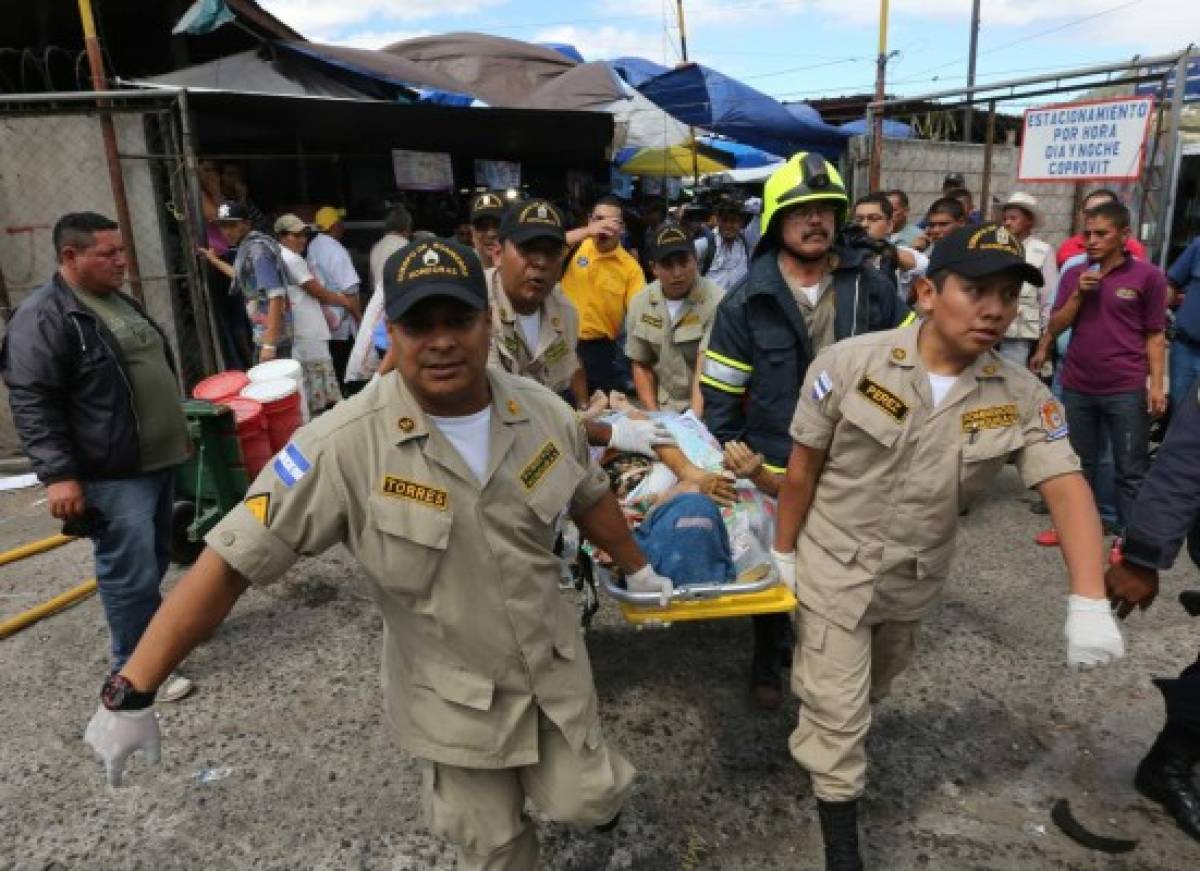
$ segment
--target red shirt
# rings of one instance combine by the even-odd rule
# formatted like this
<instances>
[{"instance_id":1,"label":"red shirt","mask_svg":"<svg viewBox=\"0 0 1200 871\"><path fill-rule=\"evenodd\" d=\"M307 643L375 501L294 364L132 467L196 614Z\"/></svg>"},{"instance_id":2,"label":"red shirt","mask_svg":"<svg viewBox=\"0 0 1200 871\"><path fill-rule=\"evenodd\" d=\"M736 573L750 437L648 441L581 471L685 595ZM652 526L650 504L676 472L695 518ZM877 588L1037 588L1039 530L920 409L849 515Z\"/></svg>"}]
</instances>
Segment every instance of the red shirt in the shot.
<instances>
[{"instance_id":1,"label":"red shirt","mask_svg":"<svg viewBox=\"0 0 1200 871\"><path fill-rule=\"evenodd\" d=\"M1065 240L1058 249L1056 254L1057 264L1060 269L1066 261L1072 257L1087 253L1082 234L1077 234ZM1129 255L1138 260L1146 261L1146 252L1144 246L1136 239L1131 236L1126 243L1125 250Z\"/></svg>"}]
</instances>

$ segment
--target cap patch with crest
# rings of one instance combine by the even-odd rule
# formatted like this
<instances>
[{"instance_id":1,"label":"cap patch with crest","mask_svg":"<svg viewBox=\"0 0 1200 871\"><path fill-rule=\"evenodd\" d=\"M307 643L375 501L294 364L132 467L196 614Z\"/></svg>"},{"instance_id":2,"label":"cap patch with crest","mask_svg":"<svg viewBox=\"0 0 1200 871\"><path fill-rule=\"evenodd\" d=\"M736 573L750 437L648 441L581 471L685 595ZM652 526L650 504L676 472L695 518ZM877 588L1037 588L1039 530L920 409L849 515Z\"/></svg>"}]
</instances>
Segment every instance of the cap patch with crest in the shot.
<instances>
[{"instance_id":1,"label":"cap patch with crest","mask_svg":"<svg viewBox=\"0 0 1200 871\"><path fill-rule=\"evenodd\" d=\"M687 232L677 224L668 223L661 226L654 237L652 260L662 260L671 255L680 252L695 254L695 250L691 239Z\"/></svg>"},{"instance_id":2,"label":"cap patch with crest","mask_svg":"<svg viewBox=\"0 0 1200 871\"><path fill-rule=\"evenodd\" d=\"M479 311L487 307L487 290L481 263L471 250L454 241L442 239L423 239L410 244L389 257L383 269L386 314L389 320L397 320L416 304L427 298L438 296L454 298Z\"/></svg>"}]
</instances>

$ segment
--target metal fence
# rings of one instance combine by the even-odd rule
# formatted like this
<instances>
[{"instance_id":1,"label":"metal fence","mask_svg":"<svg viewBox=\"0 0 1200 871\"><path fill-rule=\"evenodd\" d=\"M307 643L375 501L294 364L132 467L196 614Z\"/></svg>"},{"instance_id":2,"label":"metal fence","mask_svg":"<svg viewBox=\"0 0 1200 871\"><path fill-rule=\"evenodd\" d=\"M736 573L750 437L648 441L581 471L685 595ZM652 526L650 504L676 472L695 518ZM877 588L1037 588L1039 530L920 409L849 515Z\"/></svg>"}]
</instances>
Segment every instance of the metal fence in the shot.
<instances>
[{"instance_id":1,"label":"metal fence","mask_svg":"<svg viewBox=\"0 0 1200 871\"><path fill-rule=\"evenodd\" d=\"M193 175L188 171L186 122L176 94L118 96L106 106L115 127L132 227L121 228L136 247L141 272L141 291L149 314L164 328L181 363L183 381L189 386L216 368L212 320L196 254L197 203ZM70 211L96 211L116 219L115 203L101 138L100 111L93 94L7 96L0 99L0 322L32 291L49 279L56 267L50 231L59 216ZM6 396L0 395L0 455L13 443Z\"/></svg>"}]
</instances>

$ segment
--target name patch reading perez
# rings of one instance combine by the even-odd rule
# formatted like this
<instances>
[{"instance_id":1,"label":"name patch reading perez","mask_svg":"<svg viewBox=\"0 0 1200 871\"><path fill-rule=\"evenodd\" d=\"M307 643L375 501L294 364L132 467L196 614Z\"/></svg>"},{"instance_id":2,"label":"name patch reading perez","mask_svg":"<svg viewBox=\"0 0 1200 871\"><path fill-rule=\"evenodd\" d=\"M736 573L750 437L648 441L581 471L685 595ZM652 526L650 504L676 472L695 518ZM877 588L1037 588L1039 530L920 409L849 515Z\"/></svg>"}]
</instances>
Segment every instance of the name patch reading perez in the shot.
<instances>
[{"instance_id":1,"label":"name patch reading perez","mask_svg":"<svg viewBox=\"0 0 1200 871\"><path fill-rule=\"evenodd\" d=\"M519 476L522 483L526 490L532 490L552 467L557 463L561 456L561 452L553 441L547 441L539 450L532 460L520 471Z\"/></svg>"},{"instance_id":2,"label":"name patch reading perez","mask_svg":"<svg viewBox=\"0 0 1200 871\"><path fill-rule=\"evenodd\" d=\"M986 429L1011 427L1019 421L1016 404L1007 404L970 410L962 415L962 432L968 432Z\"/></svg>"},{"instance_id":3,"label":"name patch reading perez","mask_svg":"<svg viewBox=\"0 0 1200 871\"><path fill-rule=\"evenodd\" d=\"M381 487L381 493L395 498L409 500L442 511L446 510L448 506L448 495L445 490L414 482L390 475L386 475L383 480Z\"/></svg>"},{"instance_id":4,"label":"name patch reading perez","mask_svg":"<svg viewBox=\"0 0 1200 871\"><path fill-rule=\"evenodd\" d=\"M896 395L870 378L863 377L857 387L857 392L898 422L903 421L909 410L909 406Z\"/></svg>"}]
</instances>

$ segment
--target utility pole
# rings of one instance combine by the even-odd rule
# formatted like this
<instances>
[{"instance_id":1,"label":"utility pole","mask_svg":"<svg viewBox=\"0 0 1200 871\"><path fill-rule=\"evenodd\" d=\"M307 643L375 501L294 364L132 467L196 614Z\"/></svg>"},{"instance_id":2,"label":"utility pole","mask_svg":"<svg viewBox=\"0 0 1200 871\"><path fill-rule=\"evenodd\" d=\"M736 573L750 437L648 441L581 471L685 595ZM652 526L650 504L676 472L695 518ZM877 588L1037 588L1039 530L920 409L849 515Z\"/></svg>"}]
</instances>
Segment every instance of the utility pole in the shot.
<instances>
[{"instance_id":1,"label":"utility pole","mask_svg":"<svg viewBox=\"0 0 1200 871\"><path fill-rule=\"evenodd\" d=\"M981 0L973 0L970 33L967 81L968 88L975 87L978 38L980 23L980 14ZM971 129L973 121L972 107L969 102L964 111L964 117L963 142L967 143L971 142ZM969 93L968 100L974 99L974 93Z\"/></svg>"},{"instance_id":2,"label":"utility pole","mask_svg":"<svg viewBox=\"0 0 1200 871\"><path fill-rule=\"evenodd\" d=\"M871 153L869 163L869 191L876 191L880 189L881 184L883 141L883 114L882 103L885 99L886 67L888 58L887 51L887 35L889 11L889 0L880 0L879 43L875 88L875 105L872 112L871 137Z\"/></svg>"},{"instance_id":3,"label":"utility pole","mask_svg":"<svg viewBox=\"0 0 1200 871\"><path fill-rule=\"evenodd\" d=\"M684 13L683 0L676 0L677 21L680 33L681 60L684 64L689 63L687 47L685 18ZM692 165L693 173L693 184L698 186L698 163L697 144L694 127L689 126L689 130L691 141Z\"/></svg>"},{"instance_id":4,"label":"utility pole","mask_svg":"<svg viewBox=\"0 0 1200 871\"><path fill-rule=\"evenodd\" d=\"M140 302L145 303L132 223L120 161L115 130L111 113L107 108L109 104L107 100L98 100L102 139L114 202L125 248L129 282L132 293ZM100 47L93 16L91 0L77 0L94 92L108 91Z\"/></svg>"}]
</instances>

